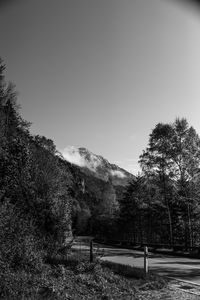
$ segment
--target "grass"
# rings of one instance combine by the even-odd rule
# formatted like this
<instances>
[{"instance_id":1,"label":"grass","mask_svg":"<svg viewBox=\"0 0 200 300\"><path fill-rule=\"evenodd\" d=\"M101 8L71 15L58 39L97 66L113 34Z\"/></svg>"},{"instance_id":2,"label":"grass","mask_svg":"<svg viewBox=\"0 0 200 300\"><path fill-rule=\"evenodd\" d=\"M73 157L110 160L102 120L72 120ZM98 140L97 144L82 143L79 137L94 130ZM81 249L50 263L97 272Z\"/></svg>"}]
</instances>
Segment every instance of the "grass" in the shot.
<instances>
[{"instance_id":1,"label":"grass","mask_svg":"<svg viewBox=\"0 0 200 300\"><path fill-rule=\"evenodd\" d=\"M88 255L82 255L75 251L68 255L67 259L61 256L56 256L51 264L52 271L54 270L51 274L49 287L46 287L40 290L41 299L56 299L60 300L64 299L73 300L79 299L84 300L94 299L95 300L102 299L106 300L123 299L146 299L141 297L141 292L143 293L147 291L162 289L167 286L167 281L149 274L145 279L141 269L131 267L105 261L101 262L97 260L90 264L88 260Z\"/></svg>"},{"instance_id":2,"label":"grass","mask_svg":"<svg viewBox=\"0 0 200 300\"><path fill-rule=\"evenodd\" d=\"M136 278L140 279L143 278L144 280L145 276L143 270L144 269L134 267L127 265L123 265L121 264L108 261L103 261L101 264L102 266L110 268L114 273L127 277L131 278Z\"/></svg>"},{"instance_id":3,"label":"grass","mask_svg":"<svg viewBox=\"0 0 200 300\"><path fill-rule=\"evenodd\" d=\"M21 299L28 300L113 300L135 300L182 299L193 299L189 297L185 298L181 295L178 299L174 293L171 298L169 298L171 291L168 285L168 281L153 274L148 274L148 276L144 277L143 271L137 268L104 261L103 263L97 260L90 264L88 260L88 255L82 254L76 251L73 251L66 256L62 255L57 255L46 263L43 273L31 278L32 286L36 287L34 290L20 298L15 297L16 300Z\"/></svg>"}]
</instances>

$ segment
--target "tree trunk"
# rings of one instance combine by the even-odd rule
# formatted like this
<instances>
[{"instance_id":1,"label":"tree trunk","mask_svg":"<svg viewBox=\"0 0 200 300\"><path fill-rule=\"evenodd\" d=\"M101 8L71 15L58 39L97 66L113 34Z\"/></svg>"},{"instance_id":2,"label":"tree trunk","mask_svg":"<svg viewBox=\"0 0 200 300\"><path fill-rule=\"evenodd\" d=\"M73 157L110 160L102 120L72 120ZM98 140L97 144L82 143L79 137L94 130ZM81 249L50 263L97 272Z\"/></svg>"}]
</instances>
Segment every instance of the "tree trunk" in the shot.
<instances>
[{"instance_id":1,"label":"tree trunk","mask_svg":"<svg viewBox=\"0 0 200 300\"><path fill-rule=\"evenodd\" d=\"M189 201L187 204L187 210L188 224L188 233L189 241L189 245L190 247L194 246L192 244L192 233L191 220L190 205Z\"/></svg>"},{"instance_id":2,"label":"tree trunk","mask_svg":"<svg viewBox=\"0 0 200 300\"><path fill-rule=\"evenodd\" d=\"M169 206L169 202L167 200L167 208L168 214L169 224L170 238L170 244L172 247L173 243L173 234L172 221L171 214Z\"/></svg>"},{"instance_id":3,"label":"tree trunk","mask_svg":"<svg viewBox=\"0 0 200 300\"><path fill-rule=\"evenodd\" d=\"M167 208L168 218L169 222L169 226L170 242L171 247L173 244L173 233L172 222L171 213L169 205L169 203L167 195L166 187L165 178L165 174L163 174L163 181L164 193L164 197Z\"/></svg>"}]
</instances>

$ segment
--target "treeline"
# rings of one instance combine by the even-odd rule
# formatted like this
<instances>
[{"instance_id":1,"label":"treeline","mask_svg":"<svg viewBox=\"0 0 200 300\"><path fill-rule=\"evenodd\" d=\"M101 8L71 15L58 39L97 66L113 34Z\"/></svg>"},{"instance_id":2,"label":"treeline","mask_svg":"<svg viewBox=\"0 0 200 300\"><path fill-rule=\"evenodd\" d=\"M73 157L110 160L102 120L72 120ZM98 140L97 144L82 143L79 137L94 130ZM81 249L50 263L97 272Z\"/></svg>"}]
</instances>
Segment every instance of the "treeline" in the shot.
<instances>
[{"instance_id":1,"label":"treeline","mask_svg":"<svg viewBox=\"0 0 200 300\"><path fill-rule=\"evenodd\" d=\"M119 220L119 231L122 236L131 237L134 243L147 243L151 244L156 243L172 245L183 245L186 249L190 247L199 246L200 240L200 139L194 128L190 127L186 119L176 119L174 123L170 124L165 124L161 123L157 124L150 134L148 146L141 155L139 161L143 172L128 187L120 204Z\"/></svg>"},{"instance_id":2,"label":"treeline","mask_svg":"<svg viewBox=\"0 0 200 300\"><path fill-rule=\"evenodd\" d=\"M74 165L69 165L69 169L71 173L72 177L72 182L70 192L72 199L72 227L74 235L91 235L95 237L99 235L103 236L107 233L111 231L112 232L115 225L116 214L118 211L118 191L116 191L116 187L112 184L111 180L105 181L101 179L94 176L94 174L88 172L88 174L79 167Z\"/></svg>"},{"instance_id":3,"label":"treeline","mask_svg":"<svg viewBox=\"0 0 200 300\"><path fill-rule=\"evenodd\" d=\"M34 289L34 282L38 288L38 283L35 282L35 278L41 279L39 275L44 273L44 262L47 257L52 255L65 246L70 238L71 234L71 198L68 191L70 183L70 176L65 166L65 161L60 158L52 141L44 137L31 135L29 131L29 124L23 120L19 113L19 109L16 100L16 93L12 84L6 82L4 76L5 65L0 60L0 299L22 299L24 295ZM40 284L45 283L41 280Z\"/></svg>"}]
</instances>

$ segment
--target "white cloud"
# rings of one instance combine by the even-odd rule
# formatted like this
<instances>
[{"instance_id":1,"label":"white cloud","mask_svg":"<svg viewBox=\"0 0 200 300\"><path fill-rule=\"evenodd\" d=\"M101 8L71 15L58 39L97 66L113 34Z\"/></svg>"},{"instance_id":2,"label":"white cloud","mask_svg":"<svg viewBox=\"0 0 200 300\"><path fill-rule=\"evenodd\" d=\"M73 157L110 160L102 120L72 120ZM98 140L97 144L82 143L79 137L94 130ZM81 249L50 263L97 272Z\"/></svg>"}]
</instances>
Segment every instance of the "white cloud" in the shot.
<instances>
[{"instance_id":1,"label":"white cloud","mask_svg":"<svg viewBox=\"0 0 200 300\"><path fill-rule=\"evenodd\" d=\"M80 155L79 150L78 148L72 146L68 146L62 151L61 152L64 158L69 162L73 164L77 165L81 167L86 167L92 171L96 171L97 167L101 165L101 159L97 156L90 152L88 152L89 156L88 160L85 156ZM128 158L124 158L124 160L120 161L116 161L115 163L122 168L133 174L136 174L140 171L139 166L137 162L137 159ZM112 176L116 176L120 178L124 178L127 176L122 172L124 171L116 170L111 170L110 173Z\"/></svg>"},{"instance_id":2,"label":"white cloud","mask_svg":"<svg viewBox=\"0 0 200 300\"><path fill-rule=\"evenodd\" d=\"M101 163L100 159L91 153L90 156L90 163L88 165L91 167L89 168L96 169Z\"/></svg>"},{"instance_id":3,"label":"white cloud","mask_svg":"<svg viewBox=\"0 0 200 300\"><path fill-rule=\"evenodd\" d=\"M69 146L65 148L62 152L63 157L69 162L79 166L82 167L87 165L85 160L79 153L78 149L72 146Z\"/></svg>"},{"instance_id":4,"label":"white cloud","mask_svg":"<svg viewBox=\"0 0 200 300\"><path fill-rule=\"evenodd\" d=\"M69 162L73 164L77 165L81 167L86 167L93 171L96 171L96 168L101 164L101 160L97 157L91 153L89 151L90 156L88 160L83 156L82 155L81 156L78 148L71 146L67 146L62 152L63 157Z\"/></svg>"},{"instance_id":5,"label":"white cloud","mask_svg":"<svg viewBox=\"0 0 200 300\"><path fill-rule=\"evenodd\" d=\"M111 170L110 172L112 176L116 176L120 178L123 178L127 176L121 171L117 170Z\"/></svg>"}]
</instances>

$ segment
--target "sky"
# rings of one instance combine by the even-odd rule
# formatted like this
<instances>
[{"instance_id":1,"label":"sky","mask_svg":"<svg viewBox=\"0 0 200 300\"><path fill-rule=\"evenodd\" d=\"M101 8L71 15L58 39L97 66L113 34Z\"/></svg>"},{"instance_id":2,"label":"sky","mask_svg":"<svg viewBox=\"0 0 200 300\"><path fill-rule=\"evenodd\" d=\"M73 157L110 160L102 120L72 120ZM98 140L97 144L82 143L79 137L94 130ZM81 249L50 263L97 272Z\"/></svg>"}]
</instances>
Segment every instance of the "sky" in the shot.
<instances>
[{"instance_id":1,"label":"sky","mask_svg":"<svg viewBox=\"0 0 200 300\"><path fill-rule=\"evenodd\" d=\"M0 55L7 67L6 74L7 80L14 82L19 93L18 100L23 118L32 122L31 133L43 135L53 140L61 153L67 146L84 147L135 174L140 170L137 161L148 143L149 134L158 122L173 122L176 117L185 117L200 135L200 11L194 6L183 5L181 1L164 0L30 0L0 1Z\"/></svg>"}]
</instances>

